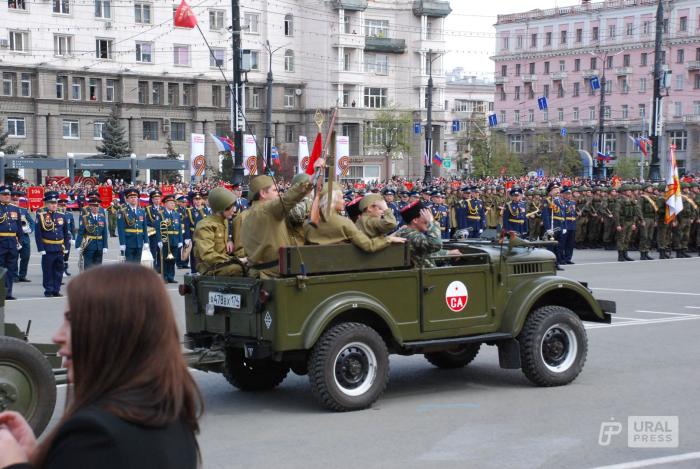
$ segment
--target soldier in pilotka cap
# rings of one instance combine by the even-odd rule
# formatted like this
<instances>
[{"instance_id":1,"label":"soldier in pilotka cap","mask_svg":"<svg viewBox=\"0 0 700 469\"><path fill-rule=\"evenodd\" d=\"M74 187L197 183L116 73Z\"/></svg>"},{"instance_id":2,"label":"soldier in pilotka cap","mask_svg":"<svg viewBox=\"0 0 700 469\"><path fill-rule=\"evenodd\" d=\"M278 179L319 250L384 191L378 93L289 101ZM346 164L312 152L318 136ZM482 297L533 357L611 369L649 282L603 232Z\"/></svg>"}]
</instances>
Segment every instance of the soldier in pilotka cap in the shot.
<instances>
[{"instance_id":1,"label":"soldier in pilotka cap","mask_svg":"<svg viewBox=\"0 0 700 469\"><path fill-rule=\"evenodd\" d=\"M355 223L356 227L365 234L371 238L383 236L392 232L397 229L397 221L392 210L383 197L377 194L370 194L363 197L359 203L359 209L361 214Z\"/></svg>"}]
</instances>

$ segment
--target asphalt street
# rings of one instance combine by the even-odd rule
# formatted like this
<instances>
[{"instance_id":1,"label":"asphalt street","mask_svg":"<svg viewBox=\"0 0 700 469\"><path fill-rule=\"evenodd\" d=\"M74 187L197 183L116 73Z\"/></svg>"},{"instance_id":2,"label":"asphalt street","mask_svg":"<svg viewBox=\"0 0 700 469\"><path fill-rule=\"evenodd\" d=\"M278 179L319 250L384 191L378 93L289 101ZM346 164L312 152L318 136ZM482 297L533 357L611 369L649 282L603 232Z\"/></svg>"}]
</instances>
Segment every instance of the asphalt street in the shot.
<instances>
[{"instance_id":1,"label":"asphalt street","mask_svg":"<svg viewBox=\"0 0 700 469\"><path fill-rule=\"evenodd\" d=\"M575 264L559 274L588 283L598 298L616 300L618 312L611 325L588 324L589 352L583 372L570 386L541 389L530 384L519 370L500 370L496 348L484 346L474 362L464 369L446 371L433 368L422 356L392 357L389 386L384 394L370 410L341 414L325 411L313 400L307 378L291 374L274 392L244 393L230 387L221 375L193 372L206 404L199 441L205 468L317 468L510 467L526 468L555 467L580 468L603 467L700 467L700 378L697 363L700 356L700 258L618 263L616 251L576 251ZM6 319L23 327L31 320L31 341L47 342L60 324L65 298L43 298L39 257L34 249L29 270L32 283L16 284L15 295L19 299L6 304ZM669 416L678 418L678 447L664 448L628 447L628 435L638 435L628 419L635 416ZM174 285L168 285L179 325L184 321L184 305ZM107 262L117 262L118 246L112 237ZM53 423L63 408L65 390L63 386ZM77 274L73 253L71 270Z\"/></svg>"}]
</instances>

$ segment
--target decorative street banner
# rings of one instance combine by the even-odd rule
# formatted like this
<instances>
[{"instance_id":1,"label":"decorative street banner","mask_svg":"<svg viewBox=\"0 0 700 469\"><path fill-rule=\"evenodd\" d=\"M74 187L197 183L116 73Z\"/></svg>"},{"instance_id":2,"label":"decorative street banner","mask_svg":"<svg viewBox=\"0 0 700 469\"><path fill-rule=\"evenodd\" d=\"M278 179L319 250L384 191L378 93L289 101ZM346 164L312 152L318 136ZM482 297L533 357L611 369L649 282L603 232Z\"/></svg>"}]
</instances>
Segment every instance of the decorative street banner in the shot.
<instances>
[{"instance_id":1,"label":"decorative street banner","mask_svg":"<svg viewBox=\"0 0 700 469\"><path fill-rule=\"evenodd\" d=\"M309 163L309 153L307 137L305 136L299 136L298 162L298 173L305 173Z\"/></svg>"},{"instance_id":2,"label":"decorative street banner","mask_svg":"<svg viewBox=\"0 0 700 469\"><path fill-rule=\"evenodd\" d=\"M111 186L99 186L98 190L100 198L100 203L101 207L105 209L109 208L112 202L113 190Z\"/></svg>"},{"instance_id":3,"label":"decorative street banner","mask_svg":"<svg viewBox=\"0 0 700 469\"><path fill-rule=\"evenodd\" d=\"M348 177L350 168L349 147L349 136L336 136L336 171L338 177Z\"/></svg>"},{"instance_id":4,"label":"decorative street banner","mask_svg":"<svg viewBox=\"0 0 700 469\"><path fill-rule=\"evenodd\" d=\"M43 206L44 188L37 186L28 187L27 194L29 210L35 211Z\"/></svg>"},{"instance_id":5,"label":"decorative street banner","mask_svg":"<svg viewBox=\"0 0 700 469\"><path fill-rule=\"evenodd\" d=\"M243 151L244 175L248 175L253 176L257 175L257 151L256 146L255 139L253 135L243 135Z\"/></svg>"},{"instance_id":6,"label":"decorative street banner","mask_svg":"<svg viewBox=\"0 0 700 469\"><path fill-rule=\"evenodd\" d=\"M161 184L161 191L163 196L168 195L172 195L176 192L175 191L174 185L167 185L163 184L162 186Z\"/></svg>"},{"instance_id":7,"label":"decorative street banner","mask_svg":"<svg viewBox=\"0 0 700 469\"><path fill-rule=\"evenodd\" d=\"M203 175L206 169L205 144L205 135L192 133L191 136L191 154L190 158L191 172L191 176L200 177Z\"/></svg>"}]
</instances>

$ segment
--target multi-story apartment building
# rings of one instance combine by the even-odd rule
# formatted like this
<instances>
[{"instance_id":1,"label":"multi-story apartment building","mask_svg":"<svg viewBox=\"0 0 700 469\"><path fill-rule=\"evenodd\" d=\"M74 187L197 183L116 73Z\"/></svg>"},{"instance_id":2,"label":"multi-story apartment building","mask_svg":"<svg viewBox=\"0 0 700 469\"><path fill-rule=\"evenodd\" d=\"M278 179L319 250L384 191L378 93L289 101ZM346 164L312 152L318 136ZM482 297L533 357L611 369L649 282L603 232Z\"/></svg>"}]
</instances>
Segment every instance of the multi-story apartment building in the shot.
<instances>
[{"instance_id":1,"label":"multi-story apartment building","mask_svg":"<svg viewBox=\"0 0 700 469\"><path fill-rule=\"evenodd\" d=\"M539 134L546 139L566 128L569 140L581 150L596 154L597 148L600 102L600 91L592 91L591 78L605 79L603 112L604 120L603 146L605 152L615 155L639 156L639 150L628 137L636 138L648 127L652 108L655 24L658 0L608 0L593 3L583 0L580 5L498 16L496 27L495 81L496 85L495 108L499 130L506 132L512 152L529 152ZM665 141L676 145L679 167L688 171L700 171L700 0L665 0L663 66L668 76L668 93L663 99L663 117ZM548 111L539 111L537 98L548 97ZM666 149L661 149L662 165Z\"/></svg>"},{"instance_id":2,"label":"multi-story apartment building","mask_svg":"<svg viewBox=\"0 0 700 469\"><path fill-rule=\"evenodd\" d=\"M10 143L20 143L23 153L65 158L67 153L94 154L107 116L115 106L127 133L132 150L138 155L163 154L167 135L171 137L176 151L189 157L190 133L230 134L230 95L221 71L230 81L232 64L230 1L210 0L203 6L191 5L202 31L173 27L173 13L179 2L156 0L117 2L113 0L1 0L0 5L0 117L10 133ZM244 92L248 130L262 143L264 135L265 81L270 64L274 78L272 90L272 133L276 147L295 158L299 135L316 135L313 115L316 109L327 110L340 103L337 130L350 137L351 177L384 178L386 174L375 144L385 131L371 124L378 110L392 106L410 112L415 122L426 121L427 61L432 60L435 85L435 141L439 142L448 117L443 107L445 82L441 64L445 46L443 19L451 12L448 1L352 0L325 0L321 2L244 0L241 7L243 49L251 63ZM414 144L407 162L396 167L398 174L422 172L422 150L420 136L413 136ZM219 165L215 146L207 136L205 153L212 167ZM267 41L274 52L271 59L266 49Z\"/></svg>"},{"instance_id":3,"label":"multi-story apartment building","mask_svg":"<svg viewBox=\"0 0 700 469\"><path fill-rule=\"evenodd\" d=\"M468 175L470 166L470 140L487 138L490 134L487 115L494 111L494 81L471 75L465 75L462 68L456 68L447 74L447 80L445 88L445 108L450 112L451 122L445 130L445 135L442 144L441 154L451 159L451 172L455 174Z\"/></svg>"}]
</instances>

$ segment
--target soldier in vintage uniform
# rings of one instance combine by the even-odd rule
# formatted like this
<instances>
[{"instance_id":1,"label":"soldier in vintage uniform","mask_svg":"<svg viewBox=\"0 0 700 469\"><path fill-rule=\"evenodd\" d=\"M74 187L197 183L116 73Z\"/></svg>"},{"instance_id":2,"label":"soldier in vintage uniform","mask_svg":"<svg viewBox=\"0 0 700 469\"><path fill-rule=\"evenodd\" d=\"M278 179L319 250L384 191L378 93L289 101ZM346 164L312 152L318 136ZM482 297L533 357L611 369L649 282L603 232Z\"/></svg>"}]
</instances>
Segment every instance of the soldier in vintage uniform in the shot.
<instances>
[{"instance_id":1,"label":"soldier in vintage uniform","mask_svg":"<svg viewBox=\"0 0 700 469\"><path fill-rule=\"evenodd\" d=\"M560 184L553 182L548 185L547 190L548 196L543 202L542 217L543 221L545 238L559 242L560 237L565 227L566 222L565 217L565 206L562 200L559 196L560 190ZM559 266L562 262L562 256L558 244L549 248L556 256L555 268L558 270L564 270Z\"/></svg>"},{"instance_id":2,"label":"soldier in vintage uniform","mask_svg":"<svg viewBox=\"0 0 700 469\"><path fill-rule=\"evenodd\" d=\"M561 263L566 264L575 264L572 260L574 248L576 247L577 217L576 201L573 197L571 189L567 187L562 190L563 198L565 223L559 241L560 243L559 248L561 255Z\"/></svg>"},{"instance_id":3,"label":"soldier in vintage uniform","mask_svg":"<svg viewBox=\"0 0 700 469\"><path fill-rule=\"evenodd\" d=\"M17 267L18 282L32 282L27 277L28 268L31 252L31 247L30 235L35 231L35 223L27 208L19 207L19 197L23 197L27 194L21 191L12 191L12 200L14 204L18 206L20 211L20 217L22 229L22 235L20 239L21 248L19 249L18 268Z\"/></svg>"},{"instance_id":4,"label":"soldier in vintage uniform","mask_svg":"<svg viewBox=\"0 0 700 469\"><path fill-rule=\"evenodd\" d=\"M51 191L46 193L44 197L45 207L37 211L36 220L35 242L38 250L42 257L41 259L44 293L45 297L61 297L60 288L65 268L64 263L64 253L70 246L70 235L66 218L58 209L58 193Z\"/></svg>"},{"instance_id":5,"label":"soldier in vintage uniform","mask_svg":"<svg viewBox=\"0 0 700 469\"><path fill-rule=\"evenodd\" d=\"M162 217L162 212L163 208L161 205L162 192L158 190L154 190L149 193L150 204L145 209L145 214L150 251L154 260L153 265L154 269L160 273L162 273L160 261L160 251L163 245L160 233L160 228Z\"/></svg>"},{"instance_id":6,"label":"soldier in vintage uniform","mask_svg":"<svg viewBox=\"0 0 700 469\"><path fill-rule=\"evenodd\" d=\"M19 253L18 249L23 233L21 221L21 212L19 207L11 203L11 191L9 187L5 186L0 186L0 266L6 269L5 279L6 297L7 300L14 300L13 291L13 283L17 276L17 261Z\"/></svg>"},{"instance_id":7,"label":"soldier in vintage uniform","mask_svg":"<svg viewBox=\"0 0 700 469\"><path fill-rule=\"evenodd\" d=\"M64 276L72 276L68 269L69 267L69 261L71 246L75 244L74 241L76 233L75 223L72 211L67 208L67 198L58 198L58 211L64 216L69 235L69 242L64 253Z\"/></svg>"},{"instance_id":8,"label":"soldier in vintage uniform","mask_svg":"<svg viewBox=\"0 0 700 469\"><path fill-rule=\"evenodd\" d=\"M633 261L634 259L630 258L627 252L630 238L636 229L639 222L642 218L641 212L635 200L632 196L632 185L626 184L621 187L622 195L618 197L613 209L613 213L615 222L615 228L617 232L616 244L618 252L618 261L622 262L627 261Z\"/></svg>"},{"instance_id":9,"label":"soldier in vintage uniform","mask_svg":"<svg viewBox=\"0 0 700 469\"><path fill-rule=\"evenodd\" d=\"M170 194L163 197L164 208L161 213L161 223L160 227L162 258L162 274L166 283L176 283L175 278L175 264L176 256L180 256L180 249L183 245L182 221L176 208L176 204L174 195Z\"/></svg>"},{"instance_id":10,"label":"soldier in vintage uniform","mask_svg":"<svg viewBox=\"0 0 700 469\"><path fill-rule=\"evenodd\" d=\"M514 232L520 237L525 238L528 231L528 226L526 209L525 204L521 199L522 197L522 190L518 187L513 187L510 191L511 200L505 204L502 223L503 229L510 232Z\"/></svg>"},{"instance_id":11,"label":"soldier in vintage uniform","mask_svg":"<svg viewBox=\"0 0 700 469\"><path fill-rule=\"evenodd\" d=\"M201 194L195 191L191 191L188 195L191 205L186 210L183 218L184 222L184 240L185 246L189 246L189 244L194 242L194 237L195 229L198 223L212 213L212 209L204 204L204 200ZM190 263L191 273L196 273L198 270L196 266L196 258L194 254L194 245L190 252ZM235 203L235 197L232 192L228 191L234 199L234 215L236 210ZM227 218L229 221L232 217Z\"/></svg>"},{"instance_id":12,"label":"soldier in vintage uniform","mask_svg":"<svg viewBox=\"0 0 700 469\"><path fill-rule=\"evenodd\" d=\"M444 203L444 194L438 190L431 191L432 204L430 209L436 222L440 226L441 234L443 240L450 240L450 216L448 207Z\"/></svg>"},{"instance_id":13,"label":"soldier in vintage uniform","mask_svg":"<svg viewBox=\"0 0 700 469\"><path fill-rule=\"evenodd\" d=\"M100 203L99 199L93 198L88 200L89 208L89 213L81 215L78 232L75 242L78 254L83 256L83 268L86 269L94 265L101 265L103 260L103 255L107 253L108 247L108 238L107 219L104 214L99 212Z\"/></svg>"},{"instance_id":14,"label":"soldier in vintage uniform","mask_svg":"<svg viewBox=\"0 0 700 469\"><path fill-rule=\"evenodd\" d=\"M644 191L641 195L639 200L640 208L642 216L639 229L640 235L639 245L640 255L640 260L654 260L649 255L654 234L658 212L657 202L653 197L653 186L647 183L644 187Z\"/></svg>"},{"instance_id":15,"label":"soldier in vintage uniform","mask_svg":"<svg viewBox=\"0 0 700 469\"><path fill-rule=\"evenodd\" d=\"M113 197L112 201L106 211L107 213L108 225L109 233L110 237L117 237L118 221L118 215L120 206L120 202L118 197Z\"/></svg>"},{"instance_id":16,"label":"soldier in vintage uniform","mask_svg":"<svg viewBox=\"0 0 700 469\"><path fill-rule=\"evenodd\" d=\"M396 230L397 226L397 222L393 211L382 197L377 194L368 194L361 199L358 206L360 215L355 222L355 226L367 236L373 238L384 236Z\"/></svg>"},{"instance_id":17,"label":"soldier in vintage uniform","mask_svg":"<svg viewBox=\"0 0 700 469\"><path fill-rule=\"evenodd\" d=\"M231 226L229 222L233 217L236 210L236 197L232 192L222 187L216 187L209 192L209 205L212 212L196 224L196 230L192 231L193 251L196 262L192 262L191 266L196 266L199 273L203 275L230 276L241 276L243 272L242 266L247 260L237 258L234 253L230 252L226 241L232 237L229 232Z\"/></svg>"},{"instance_id":18,"label":"soldier in vintage uniform","mask_svg":"<svg viewBox=\"0 0 700 469\"><path fill-rule=\"evenodd\" d=\"M123 194L126 203L121 207L117 216L118 232L119 238L120 250L126 262L140 263L144 244L148 246L149 240L147 232L146 214L144 209L139 206L139 191L133 187L125 190Z\"/></svg>"},{"instance_id":19,"label":"soldier in vintage uniform","mask_svg":"<svg viewBox=\"0 0 700 469\"><path fill-rule=\"evenodd\" d=\"M542 235L542 229L543 225L542 218L542 208L543 204L541 196L537 189L532 189L532 197L527 206L526 211L526 215L528 219L528 235L530 240L533 241L538 240Z\"/></svg>"}]
</instances>

